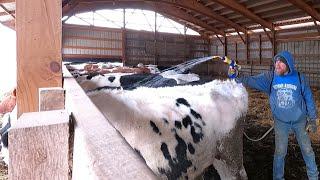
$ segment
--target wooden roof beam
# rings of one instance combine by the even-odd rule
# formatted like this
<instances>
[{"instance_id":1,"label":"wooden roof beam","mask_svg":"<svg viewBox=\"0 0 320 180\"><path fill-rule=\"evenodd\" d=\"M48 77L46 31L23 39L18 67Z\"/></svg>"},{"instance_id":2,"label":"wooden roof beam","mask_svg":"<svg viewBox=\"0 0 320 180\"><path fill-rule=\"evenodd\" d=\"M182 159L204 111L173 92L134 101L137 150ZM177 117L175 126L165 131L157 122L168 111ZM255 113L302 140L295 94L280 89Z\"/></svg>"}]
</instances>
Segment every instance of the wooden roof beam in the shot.
<instances>
[{"instance_id":1,"label":"wooden roof beam","mask_svg":"<svg viewBox=\"0 0 320 180\"><path fill-rule=\"evenodd\" d=\"M233 0L212 0L214 1L239 13L250 19L268 29L272 30L273 27L271 22L269 22L261 18L249 10L244 6L238 3L237 1Z\"/></svg>"},{"instance_id":2,"label":"wooden roof beam","mask_svg":"<svg viewBox=\"0 0 320 180\"><path fill-rule=\"evenodd\" d=\"M79 2L79 4L73 9L68 12L68 14L64 14L69 16L73 14L88 11L109 8L126 8L130 7L141 8L151 10L153 10L167 15L176 17L207 29L208 30L220 35L225 35L224 31L218 29L213 27L202 21L194 17L183 10L180 9L167 3L165 3L158 1L157 2L153 1L145 2L147 1L135 1L137 0L125 1L120 0L118 1L111 1L106 0L102 1L102 0L98 1L96 0L95 3L89 2Z\"/></svg>"},{"instance_id":3,"label":"wooden roof beam","mask_svg":"<svg viewBox=\"0 0 320 180\"><path fill-rule=\"evenodd\" d=\"M171 16L172 16L185 20L194 24L202 27L217 34L222 35L222 36L225 35L224 31L222 31L213 27L198 19L177 8L166 4L155 3L155 8L157 12L170 15Z\"/></svg>"},{"instance_id":4,"label":"wooden roof beam","mask_svg":"<svg viewBox=\"0 0 320 180\"><path fill-rule=\"evenodd\" d=\"M216 13L210 8L200 3L196 0L157 0L159 1L151 0L116 0L118 1L110 0L94 0L90 2L91 1L85 0L78 0L79 3L109 3L109 7L111 2L113 5L120 2L125 3L144 2L149 2L165 4L169 4L191 10L202 14L209 17L210 18L215 19L226 24L228 26L234 28L239 31L245 33L246 33L246 29L238 24ZM65 14L65 10L64 13L62 14Z\"/></svg>"},{"instance_id":5,"label":"wooden roof beam","mask_svg":"<svg viewBox=\"0 0 320 180\"><path fill-rule=\"evenodd\" d=\"M7 14L11 16L15 19L15 15L11 14L10 12L4 5L0 4L0 6Z\"/></svg>"},{"instance_id":6,"label":"wooden roof beam","mask_svg":"<svg viewBox=\"0 0 320 180\"><path fill-rule=\"evenodd\" d=\"M14 0L0 0L0 4L7 3L11 3L16 1Z\"/></svg>"},{"instance_id":7,"label":"wooden roof beam","mask_svg":"<svg viewBox=\"0 0 320 180\"><path fill-rule=\"evenodd\" d=\"M187 9L191 9L204 15L209 17L210 18L215 19L226 24L227 26L232 27L241 32L246 33L246 29L238 24L237 24L230 20L216 13L211 9L200 3L196 0L175 0L174 3L175 5L183 7ZM168 0L160 0L163 2L168 2Z\"/></svg>"},{"instance_id":8,"label":"wooden roof beam","mask_svg":"<svg viewBox=\"0 0 320 180\"><path fill-rule=\"evenodd\" d=\"M79 1L77 0L69 0L62 8L62 14L65 15L67 14L79 4Z\"/></svg>"},{"instance_id":9,"label":"wooden roof beam","mask_svg":"<svg viewBox=\"0 0 320 180\"><path fill-rule=\"evenodd\" d=\"M237 30L237 33L241 39L244 44L246 44L246 42L239 32Z\"/></svg>"},{"instance_id":10,"label":"wooden roof beam","mask_svg":"<svg viewBox=\"0 0 320 180\"><path fill-rule=\"evenodd\" d=\"M62 7L63 7L70 3L71 0L62 0Z\"/></svg>"},{"instance_id":11,"label":"wooden roof beam","mask_svg":"<svg viewBox=\"0 0 320 180\"><path fill-rule=\"evenodd\" d=\"M200 34L200 29L194 27L190 25L187 24L190 23L186 21L169 15L163 15L163 16L178 22L181 24L184 24L184 26L197 32Z\"/></svg>"},{"instance_id":12,"label":"wooden roof beam","mask_svg":"<svg viewBox=\"0 0 320 180\"><path fill-rule=\"evenodd\" d=\"M264 0L262 1L253 3L253 4L247 6L248 10L250 8L252 8L260 6L266 5L270 3L278 1L279 0Z\"/></svg>"},{"instance_id":13,"label":"wooden roof beam","mask_svg":"<svg viewBox=\"0 0 320 180\"><path fill-rule=\"evenodd\" d=\"M213 2L209 2L205 4L206 7L209 6L213 5L215 3Z\"/></svg>"},{"instance_id":14,"label":"wooden roof beam","mask_svg":"<svg viewBox=\"0 0 320 180\"><path fill-rule=\"evenodd\" d=\"M7 15L9 14L6 12L0 12L0 16ZM15 14L15 11L9 11L10 14Z\"/></svg>"},{"instance_id":15,"label":"wooden roof beam","mask_svg":"<svg viewBox=\"0 0 320 180\"><path fill-rule=\"evenodd\" d=\"M6 26L14 30L15 30L15 20L7 20L9 21L0 22L2 24L5 26Z\"/></svg>"},{"instance_id":16,"label":"wooden roof beam","mask_svg":"<svg viewBox=\"0 0 320 180\"><path fill-rule=\"evenodd\" d=\"M316 11L318 10L316 10L305 2L301 0L287 0L291 3L300 9L304 11L312 17L318 21L320 21L320 14Z\"/></svg>"}]
</instances>

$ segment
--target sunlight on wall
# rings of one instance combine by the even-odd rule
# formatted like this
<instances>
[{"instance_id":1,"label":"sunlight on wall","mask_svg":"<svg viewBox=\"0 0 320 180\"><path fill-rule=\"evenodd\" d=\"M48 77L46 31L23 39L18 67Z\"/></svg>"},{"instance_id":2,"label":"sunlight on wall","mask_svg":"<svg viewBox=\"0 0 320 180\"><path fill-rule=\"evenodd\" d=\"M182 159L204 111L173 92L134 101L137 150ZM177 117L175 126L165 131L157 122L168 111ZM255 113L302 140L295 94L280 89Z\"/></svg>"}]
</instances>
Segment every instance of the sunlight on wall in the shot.
<instances>
[{"instance_id":1,"label":"sunlight on wall","mask_svg":"<svg viewBox=\"0 0 320 180\"><path fill-rule=\"evenodd\" d=\"M1 63L0 80L0 95L13 89L16 85L16 35L15 31L6 27L1 24L0 25L0 59Z\"/></svg>"}]
</instances>

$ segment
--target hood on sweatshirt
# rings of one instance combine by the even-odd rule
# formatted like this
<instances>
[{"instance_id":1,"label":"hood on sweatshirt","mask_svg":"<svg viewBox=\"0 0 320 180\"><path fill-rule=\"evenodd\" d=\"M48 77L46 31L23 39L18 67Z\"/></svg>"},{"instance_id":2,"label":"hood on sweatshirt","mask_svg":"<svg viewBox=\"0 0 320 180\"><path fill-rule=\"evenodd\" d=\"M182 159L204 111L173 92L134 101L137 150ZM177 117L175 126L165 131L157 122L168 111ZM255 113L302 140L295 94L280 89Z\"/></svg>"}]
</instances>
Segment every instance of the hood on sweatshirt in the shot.
<instances>
[{"instance_id":1,"label":"hood on sweatshirt","mask_svg":"<svg viewBox=\"0 0 320 180\"><path fill-rule=\"evenodd\" d=\"M274 55L273 62L275 63L278 57L279 59L279 57L284 59L288 62L287 63L289 70L288 75L290 75L296 71L294 65L294 61L293 57L291 53L287 51L282 51L279 53L275 56Z\"/></svg>"}]
</instances>

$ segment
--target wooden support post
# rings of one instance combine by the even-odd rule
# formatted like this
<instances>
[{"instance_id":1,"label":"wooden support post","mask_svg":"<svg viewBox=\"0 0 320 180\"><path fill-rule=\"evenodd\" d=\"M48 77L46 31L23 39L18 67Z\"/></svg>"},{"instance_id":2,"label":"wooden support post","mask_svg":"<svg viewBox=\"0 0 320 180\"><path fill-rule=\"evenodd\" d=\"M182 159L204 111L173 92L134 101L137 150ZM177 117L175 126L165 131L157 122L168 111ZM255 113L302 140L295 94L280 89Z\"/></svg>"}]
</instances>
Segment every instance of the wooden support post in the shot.
<instances>
[{"instance_id":1,"label":"wooden support post","mask_svg":"<svg viewBox=\"0 0 320 180\"><path fill-rule=\"evenodd\" d=\"M213 55L211 53L211 40L212 39L208 38L208 42L207 49L208 47L208 52L207 56ZM207 66L207 74L209 77L209 68L210 70L209 65L210 64L209 61L206 62Z\"/></svg>"},{"instance_id":2,"label":"wooden support post","mask_svg":"<svg viewBox=\"0 0 320 180\"><path fill-rule=\"evenodd\" d=\"M273 55L274 57L277 53L277 45L276 36L276 32L274 29L272 32L273 39L272 37L272 41L273 51Z\"/></svg>"},{"instance_id":3,"label":"wooden support post","mask_svg":"<svg viewBox=\"0 0 320 180\"><path fill-rule=\"evenodd\" d=\"M246 33L246 63L249 64L249 35L250 34Z\"/></svg>"},{"instance_id":4,"label":"wooden support post","mask_svg":"<svg viewBox=\"0 0 320 180\"><path fill-rule=\"evenodd\" d=\"M62 10L61 6L62 1L54 0L33 0L32 2L23 0L16 0L16 22L17 44L17 104L18 116L25 112L31 112L38 111L39 104L38 93L38 89L42 87L62 87L62 75L61 64L62 60L61 53L61 45L62 31L61 18Z\"/></svg>"},{"instance_id":5,"label":"wooden support post","mask_svg":"<svg viewBox=\"0 0 320 180\"><path fill-rule=\"evenodd\" d=\"M40 88L39 91L39 111L58 110L64 109L65 107L65 92L63 88L59 87L55 87L51 88Z\"/></svg>"},{"instance_id":6,"label":"wooden support post","mask_svg":"<svg viewBox=\"0 0 320 180\"><path fill-rule=\"evenodd\" d=\"M124 67L126 64L126 11L127 10L123 9L123 22L122 37L122 61Z\"/></svg>"},{"instance_id":7,"label":"wooden support post","mask_svg":"<svg viewBox=\"0 0 320 180\"><path fill-rule=\"evenodd\" d=\"M261 48L262 45L261 34L259 34L259 62L260 66L262 62L261 63L262 59L262 46Z\"/></svg>"},{"instance_id":8,"label":"wooden support post","mask_svg":"<svg viewBox=\"0 0 320 180\"><path fill-rule=\"evenodd\" d=\"M126 64L126 30L124 27L122 30L122 61L124 67Z\"/></svg>"},{"instance_id":9,"label":"wooden support post","mask_svg":"<svg viewBox=\"0 0 320 180\"><path fill-rule=\"evenodd\" d=\"M157 12L155 12L155 17L154 28L155 28L154 35L154 64L157 65L158 65L158 59L157 44Z\"/></svg>"},{"instance_id":10,"label":"wooden support post","mask_svg":"<svg viewBox=\"0 0 320 180\"><path fill-rule=\"evenodd\" d=\"M185 23L184 26L184 61L185 63L188 59L187 58L187 35L186 37L187 27Z\"/></svg>"},{"instance_id":11,"label":"wooden support post","mask_svg":"<svg viewBox=\"0 0 320 180\"><path fill-rule=\"evenodd\" d=\"M228 45L227 41L227 37L225 34L224 39L224 56L227 56L227 43Z\"/></svg>"},{"instance_id":12,"label":"wooden support post","mask_svg":"<svg viewBox=\"0 0 320 180\"><path fill-rule=\"evenodd\" d=\"M238 44L237 46L237 41L235 41L235 60L239 59L237 58L238 56L238 46L237 48Z\"/></svg>"},{"instance_id":13,"label":"wooden support post","mask_svg":"<svg viewBox=\"0 0 320 180\"><path fill-rule=\"evenodd\" d=\"M251 60L247 62L250 62L250 75L254 74L253 73L253 69L252 71L253 65L253 59L254 58L250 58L250 46L249 47L250 44L249 37L246 38L248 38L247 43L247 47L246 45L247 51L247 57L249 57L250 59Z\"/></svg>"},{"instance_id":14,"label":"wooden support post","mask_svg":"<svg viewBox=\"0 0 320 180\"><path fill-rule=\"evenodd\" d=\"M9 179L33 179L68 180L68 171L69 167L68 163L69 137L69 117L66 111L57 110L59 111L51 111L28 113L23 113L15 125L14 123L9 133L9 155L10 159L9 166Z\"/></svg>"},{"instance_id":15,"label":"wooden support post","mask_svg":"<svg viewBox=\"0 0 320 180\"><path fill-rule=\"evenodd\" d=\"M272 54L273 52L273 56L272 59L277 53L277 45L276 36L276 32L274 29L272 32L272 38L273 36L272 41L272 52L273 50ZM273 67L273 63L271 63L270 66L270 71Z\"/></svg>"}]
</instances>

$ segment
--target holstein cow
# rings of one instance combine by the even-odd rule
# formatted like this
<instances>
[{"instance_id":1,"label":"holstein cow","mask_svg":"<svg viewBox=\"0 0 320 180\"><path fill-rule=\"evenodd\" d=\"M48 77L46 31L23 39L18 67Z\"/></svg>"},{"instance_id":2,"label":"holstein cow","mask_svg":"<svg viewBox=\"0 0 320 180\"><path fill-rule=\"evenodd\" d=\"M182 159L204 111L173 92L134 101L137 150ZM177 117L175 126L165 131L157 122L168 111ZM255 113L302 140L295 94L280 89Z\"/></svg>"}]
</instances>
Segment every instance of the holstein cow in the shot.
<instances>
[{"instance_id":1,"label":"holstein cow","mask_svg":"<svg viewBox=\"0 0 320 180\"><path fill-rule=\"evenodd\" d=\"M84 74L89 73L93 73L95 72L100 74L117 73L126 73L145 74L152 74L159 73L159 71L156 66L139 64L138 65L137 67L125 67L121 65L118 62L117 64L111 63L80 63L82 64L76 63L65 63L70 72L75 73Z\"/></svg>"},{"instance_id":2,"label":"holstein cow","mask_svg":"<svg viewBox=\"0 0 320 180\"><path fill-rule=\"evenodd\" d=\"M243 86L233 81L220 81L216 80L205 84L194 86L183 86L159 88L151 88L141 87L132 91L120 90L99 90L87 93L93 102L113 125L144 160L154 173L162 179L193 179L201 175L205 168L213 164L221 179L248 179L243 165L241 120L247 110L248 102L248 94Z\"/></svg>"},{"instance_id":3,"label":"holstein cow","mask_svg":"<svg viewBox=\"0 0 320 180\"><path fill-rule=\"evenodd\" d=\"M95 74L83 75L74 75L74 76L81 87L86 91L98 89L108 88L115 89L113 88L133 89L139 86L154 87L161 87L174 86L191 82L199 81L200 79L198 75L194 74L137 74L123 73L101 74L93 73Z\"/></svg>"}]
</instances>

